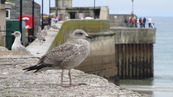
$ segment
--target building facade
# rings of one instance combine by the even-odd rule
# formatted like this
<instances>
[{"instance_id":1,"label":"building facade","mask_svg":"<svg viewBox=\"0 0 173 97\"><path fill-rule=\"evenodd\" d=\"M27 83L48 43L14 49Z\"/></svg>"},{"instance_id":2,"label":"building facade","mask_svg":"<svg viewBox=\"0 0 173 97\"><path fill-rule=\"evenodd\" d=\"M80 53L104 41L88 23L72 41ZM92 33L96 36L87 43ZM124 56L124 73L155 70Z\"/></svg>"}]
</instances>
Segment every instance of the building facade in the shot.
<instances>
[{"instance_id":1,"label":"building facade","mask_svg":"<svg viewBox=\"0 0 173 97\"><path fill-rule=\"evenodd\" d=\"M63 9L64 8L71 8L72 6L72 0L55 0L55 3L56 7Z\"/></svg>"},{"instance_id":2,"label":"building facade","mask_svg":"<svg viewBox=\"0 0 173 97\"><path fill-rule=\"evenodd\" d=\"M14 7L13 7L11 11L10 9L10 18L8 19L17 19L17 18L20 14L20 0L10 0L10 2L15 3ZM33 3L32 5L32 0L23 0L22 3L22 14L25 15L32 15L32 9ZM35 17L34 15L35 19L34 17L35 21L35 26L39 26L40 24L40 5L36 3L34 3L34 13Z\"/></svg>"},{"instance_id":3,"label":"building facade","mask_svg":"<svg viewBox=\"0 0 173 97\"><path fill-rule=\"evenodd\" d=\"M1 2L0 3L0 46L4 46L4 40L5 40L3 36L5 35L4 31L2 30L5 30L6 26L5 19L5 12L6 8L5 10L5 4Z\"/></svg>"},{"instance_id":4,"label":"building facade","mask_svg":"<svg viewBox=\"0 0 173 97\"><path fill-rule=\"evenodd\" d=\"M2 36L6 36L6 32L5 34L6 30L6 15L7 17L6 11L12 10L11 9L13 5L14 7L14 4L13 3L5 2L5 0L1 0L0 5L0 46L5 46L5 37Z\"/></svg>"},{"instance_id":5,"label":"building facade","mask_svg":"<svg viewBox=\"0 0 173 97\"><path fill-rule=\"evenodd\" d=\"M97 7L99 6L95 7L72 7L72 0L55 0L55 7L52 7L51 9L51 13L55 13L57 15L61 15L63 19L86 19L84 18L89 19L108 19L109 11L108 7L106 6L102 7L104 6Z\"/></svg>"}]
</instances>

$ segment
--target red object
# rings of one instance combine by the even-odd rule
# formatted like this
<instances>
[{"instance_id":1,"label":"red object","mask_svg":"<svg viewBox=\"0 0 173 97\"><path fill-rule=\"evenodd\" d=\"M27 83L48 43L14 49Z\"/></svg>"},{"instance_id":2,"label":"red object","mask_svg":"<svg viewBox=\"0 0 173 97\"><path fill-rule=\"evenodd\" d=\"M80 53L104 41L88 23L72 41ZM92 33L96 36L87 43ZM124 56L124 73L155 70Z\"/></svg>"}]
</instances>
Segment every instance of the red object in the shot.
<instances>
[{"instance_id":1,"label":"red object","mask_svg":"<svg viewBox=\"0 0 173 97\"><path fill-rule=\"evenodd\" d=\"M131 16L129 22L134 22L133 18Z\"/></svg>"},{"instance_id":2,"label":"red object","mask_svg":"<svg viewBox=\"0 0 173 97\"><path fill-rule=\"evenodd\" d=\"M142 18L140 18L139 21L141 24L143 22Z\"/></svg>"},{"instance_id":3,"label":"red object","mask_svg":"<svg viewBox=\"0 0 173 97\"><path fill-rule=\"evenodd\" d=\"M33 24L32 23L32 15L22 15L22 19L26 21L26 26L29 26L29 28L32 28ZM20 19L20 14L18 17L19 21Z\"/></svg>"}]
</instances>

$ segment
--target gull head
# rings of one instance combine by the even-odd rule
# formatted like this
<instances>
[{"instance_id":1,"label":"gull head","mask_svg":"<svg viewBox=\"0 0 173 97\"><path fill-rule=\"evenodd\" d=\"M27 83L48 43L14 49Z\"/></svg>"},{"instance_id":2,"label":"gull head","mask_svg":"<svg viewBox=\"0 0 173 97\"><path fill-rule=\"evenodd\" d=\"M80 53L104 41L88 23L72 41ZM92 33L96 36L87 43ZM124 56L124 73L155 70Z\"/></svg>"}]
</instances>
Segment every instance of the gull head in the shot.
<instances>
[{"instance_id":1,"label":"gull head","mask_svg":"<svg viewBox=\"0 0 173 97\"><path fill-rule=\"evenodd\" d=\"M40 31L42 30L40 26L38 27L38 31L42 32Z\"/></svg>"},{"instance_id":2,"label":"gull head","mask_svg":"<svg viewBox=\"0 0 173 97\"><path fill-rule=\"evenodd\" d=\"M48 26L44 26L44 30L48 30Z\"/></svg>"},{"instance_id":3,"label":"gull head","mask_svg":"<svg viewBox=\"0 0 173 97\"><path fill-rule=\"evenodd\" d=\"M11 34L14 35L16 37L20 37L21 35L22 34L18 31L16 31L13 33Z\"/></svg>"},{"instance_id":4,"label":"gull head","mask_svg":"<svg viewBox=\"0 0 173 97\"><path fill-rule=\"evenodd\" d=\"M73 39L80 39L93 38L87 34L84 30L80 29L77 29L73 31L72 36Z\"/></svg>"}]
</instances>

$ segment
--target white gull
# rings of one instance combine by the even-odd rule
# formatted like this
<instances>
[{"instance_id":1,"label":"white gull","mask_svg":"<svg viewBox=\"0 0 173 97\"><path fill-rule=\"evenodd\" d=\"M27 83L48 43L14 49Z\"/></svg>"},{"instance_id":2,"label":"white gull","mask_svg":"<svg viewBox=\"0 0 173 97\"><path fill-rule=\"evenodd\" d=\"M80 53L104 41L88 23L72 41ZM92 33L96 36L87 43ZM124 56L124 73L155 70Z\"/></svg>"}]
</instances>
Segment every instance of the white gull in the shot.
<instances>
[{"instance_id":1,"label":"white gull","mask_svg":"<svg viewBox=\"0 0 173 97\"><path fill-rule=\"evenodd\" d=\"M19 31L15 31L15 32L11 34L15 36L15 39L12 45L12 51L25 52L23 53L31 54L21 43L21 33Z\"/></svg>"}]
</instances>

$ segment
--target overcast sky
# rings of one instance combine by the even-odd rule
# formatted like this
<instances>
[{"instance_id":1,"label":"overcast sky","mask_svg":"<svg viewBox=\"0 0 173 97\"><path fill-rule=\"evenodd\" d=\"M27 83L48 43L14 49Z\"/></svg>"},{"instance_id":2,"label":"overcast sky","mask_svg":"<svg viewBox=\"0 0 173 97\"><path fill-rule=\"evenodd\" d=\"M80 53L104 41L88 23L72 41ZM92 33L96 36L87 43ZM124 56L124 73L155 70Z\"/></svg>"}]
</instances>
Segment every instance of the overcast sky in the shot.
<instances>
[{"instance_id":1,"label":"overcast sky","mask_svg":"<svg viewBox=\"0 0 173 97\"><path fill-rule=\"evenodd\" d=\"M173 18L173 0L134 0L134 13L139 16L172 16ZM132 11L132 0L95 0L96 4L96 6L108 6L110 14L130 14ZM75 7L85 7L90 6L90 7L94 6L94 0L73 0L73 2L72 6ZM48 5L49 0L44 0L44 13L48 13L49 11L48 12L49 3ZM54 0L51 0L51 6L54 7ZM39 2L37 3L41 4L41 0L35 0L35 2Z\"/></svg>"}]
</instances>

